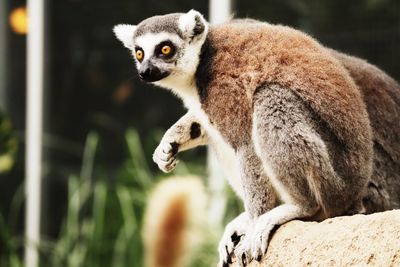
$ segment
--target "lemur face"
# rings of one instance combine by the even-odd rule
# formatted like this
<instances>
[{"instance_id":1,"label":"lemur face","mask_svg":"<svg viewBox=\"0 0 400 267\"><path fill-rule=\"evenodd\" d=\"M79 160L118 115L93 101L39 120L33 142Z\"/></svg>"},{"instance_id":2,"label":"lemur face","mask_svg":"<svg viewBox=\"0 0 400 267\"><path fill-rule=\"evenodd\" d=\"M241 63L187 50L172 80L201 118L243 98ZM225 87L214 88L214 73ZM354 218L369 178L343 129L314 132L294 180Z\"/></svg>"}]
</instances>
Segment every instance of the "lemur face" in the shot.
<instances>
[{"instance_id":1,"label":"lemur face","mask_svg":"<svg viewBox=\"0 0 400 267\"><path fill-rule=\"evenodd\" d=\"M208 31L208 24L199 12L192 10L187 13L182 13L170 14L162 16L156 16L146 19L136 26L130 25L118 25L114 27L114 31L117 37L125 46L131 50L134 57L140 78L147 82L152 82L165 87L173 87L178 84L182 85L192 81L197 68L200 52Z\"/></svg>"}]
</instances>

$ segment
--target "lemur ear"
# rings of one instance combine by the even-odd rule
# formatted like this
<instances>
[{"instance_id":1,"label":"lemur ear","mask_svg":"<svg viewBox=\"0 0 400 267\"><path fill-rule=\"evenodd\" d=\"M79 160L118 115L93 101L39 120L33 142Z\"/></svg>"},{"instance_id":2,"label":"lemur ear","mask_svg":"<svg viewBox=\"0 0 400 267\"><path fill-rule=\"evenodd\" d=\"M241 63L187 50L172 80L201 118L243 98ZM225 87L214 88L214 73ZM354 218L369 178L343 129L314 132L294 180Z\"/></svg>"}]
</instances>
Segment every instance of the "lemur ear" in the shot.
<instances>
[{"instance_id":1,"label":"lemur ear","mask_svg":"<svg viewBox=\"0 0 400 267\"><path fill-rule=\"evenodd\" d=\"M117 38L118 39L122 42L124 46L130 49L133 49L133 38L135 31L137 27L133 25L124 24L121 24L114 26L113 30Z\"/></svg>"},{"instance_id":2,"label":"lemur ear","mask_svg":"<svg viewBox=\"0 0 400 267\"><path fill-rule=\"evenodd\" d=\"M207 32L208 30L208 25L202 14L197 11L192 9L188 12L182 15L179 19L179 27L185 37L188 37L192 39Z\"/></svg>"}]
</instances>

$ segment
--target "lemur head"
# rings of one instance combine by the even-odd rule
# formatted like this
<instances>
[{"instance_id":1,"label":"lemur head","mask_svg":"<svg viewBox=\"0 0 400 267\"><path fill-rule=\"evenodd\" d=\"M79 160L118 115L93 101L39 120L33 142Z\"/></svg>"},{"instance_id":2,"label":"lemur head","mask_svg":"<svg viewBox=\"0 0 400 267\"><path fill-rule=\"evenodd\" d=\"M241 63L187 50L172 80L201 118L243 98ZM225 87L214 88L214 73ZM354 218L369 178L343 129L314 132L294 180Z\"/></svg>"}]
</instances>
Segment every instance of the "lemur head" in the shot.
<instances>
[{"instance_id":1,"label":"lemur head","mask_svg":"<svg viewBox=\"0 0 400 267\"><path fill-rule=\"evenodd\" d=\"M178 13L151 17L143 21L136 26L123 24L115 26L114 29L116 36L125 46L131 50L136 61L136 64L140 78L145 81L154 83L169 88L174 89L173 87L187 86L188 83L193 83L194 77L198 64L202 46L206 38L208 31L208 24L200 13L191 9L188 13Z\"/></svg>"}]
</instances>

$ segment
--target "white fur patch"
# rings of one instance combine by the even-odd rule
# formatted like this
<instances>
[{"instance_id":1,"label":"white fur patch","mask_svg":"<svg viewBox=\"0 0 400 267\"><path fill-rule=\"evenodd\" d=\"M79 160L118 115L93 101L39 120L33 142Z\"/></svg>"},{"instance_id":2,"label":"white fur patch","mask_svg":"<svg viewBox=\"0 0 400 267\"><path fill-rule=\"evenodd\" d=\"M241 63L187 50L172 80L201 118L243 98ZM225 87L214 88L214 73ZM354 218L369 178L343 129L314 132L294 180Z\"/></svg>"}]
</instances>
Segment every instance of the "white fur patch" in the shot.
<instances>
[{"instance_id":1,"label":"white fur patch","mask_svg":"<svg viewBox=\"0 0 400 267\"><path fill-rule=\"evenodd\" d=\"M133 49L133 36L135 32L137 27L133 25L123 24L118 25L114 26L113 30L117 38L118 39L122 42L124 46L130 49Z\"/></svg>"},{"instance_id":2,"label":"white fur patch","mask_svg":"<svg viewBox=\"0 0 400 267\"><path fill-rule=\"evenodd\" d=\"M203 34L208 32L208 24L201 13L193 9L188 12L180 17L178 22L178 26L182 32L185 36L191 36L196 25L196 17L199 17L201 21L205 28L204 29L204 33L201 35L205 35L206 34Z\"/></svg>"},{"instance_id":3,"label":"white fur patch","mask_svg":"<svg viewBox=\"0 0 400 267\"><path fill-rule=\"evenodd\" d=\"M217 130L214 130L212 136L213 134L212 141L213 147L216 152L218 162L221 167L223 173L228 182L231 186L237 195L243 200L244 198L244 194L240 176L239 162L232 147L224 140ZM208 131L209 136L211 131Z\"/></svg>"},{"instance_id":4,"label":"white fur patch","mask_svg":"<svg viewBox=\"0 0 400 267\"><path fill-rule=\"evenodd\" d=\"M185 33L189 32L190 31L194 28L196 23L195 18L197 16L195 15L203 17L202 16L199 12L192 9L193 10L191 10L185 14L184 14L179 18L178 25L182 32Z\"/></svg>"},{"instance_id":5,"label":"white fur patch","mask_svg":"<svg viewBox=\"0 0 400 267\"><path fill-rule=\"evenodd\" d=\"M211 125L208 117L205 112L201 109L201 105L197 94L190 97L184 98L184 102L186 107L200 120L201 124L208 134L209 140L210 145L212 145L217 157L220 166L224 175L233 189L242 200L244 197L243 187L241 183L240 175L239 162L234 150L223 138L219 131L215 127Z\"/></svg>"}]
</instances>

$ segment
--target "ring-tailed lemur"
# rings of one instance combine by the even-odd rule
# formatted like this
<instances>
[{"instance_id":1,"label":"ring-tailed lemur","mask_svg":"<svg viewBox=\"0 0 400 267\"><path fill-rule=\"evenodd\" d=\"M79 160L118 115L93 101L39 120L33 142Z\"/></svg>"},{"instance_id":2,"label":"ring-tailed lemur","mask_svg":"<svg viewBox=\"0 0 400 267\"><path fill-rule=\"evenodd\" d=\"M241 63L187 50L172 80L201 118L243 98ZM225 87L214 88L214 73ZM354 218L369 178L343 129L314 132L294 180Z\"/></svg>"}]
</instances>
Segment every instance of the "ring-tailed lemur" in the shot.
<instances>
[{"instance_id":1,"label":"ring-tailed lemur","mask_svg":"<svg viewBox=\"0 0 400 267\"><path fill-rule=\"evenodd\" d=\"M255 259L260 259L267 249L269 235L273 228L296 218L319 219L346 214L376 211L399 207L400 179L400 86L379 69L359 59L347 56L326 48L306 34L285 26L278 26L252 20L234 21L211 27L199 12L192 10L184 14L179 13L152 17L135 26L119 25L114 28L117 38L134 53L140 78L171 90L181 98L189 112L168 130L154 153L154 160L162 170L169 172L176 166L176 153L199 145L208 144L215 149L230 183L244 202L245 212L228 224L219 245L220 260L225 267L235 255L243 266Z\"/></svg>"}]
</instances>

